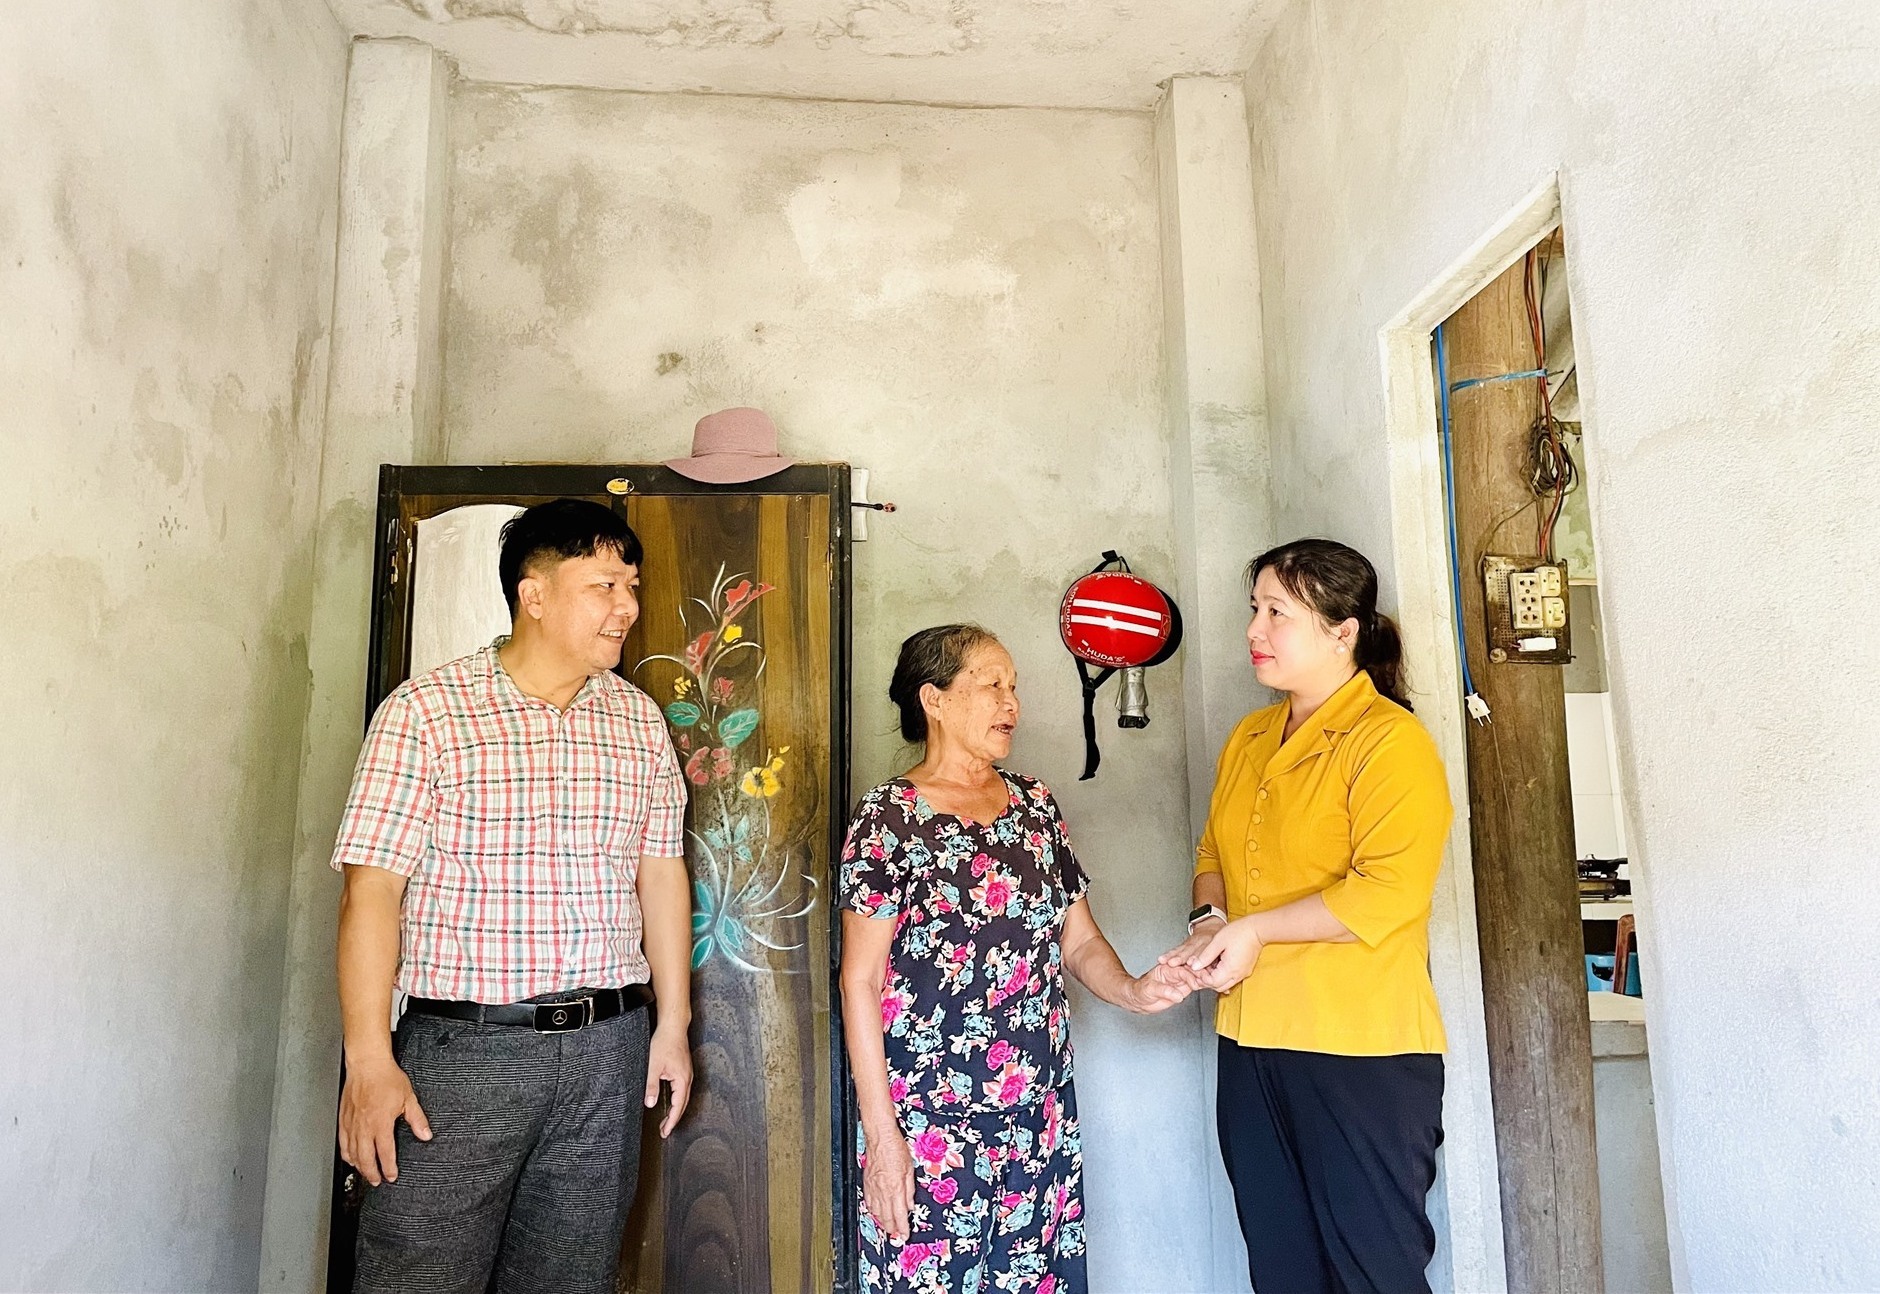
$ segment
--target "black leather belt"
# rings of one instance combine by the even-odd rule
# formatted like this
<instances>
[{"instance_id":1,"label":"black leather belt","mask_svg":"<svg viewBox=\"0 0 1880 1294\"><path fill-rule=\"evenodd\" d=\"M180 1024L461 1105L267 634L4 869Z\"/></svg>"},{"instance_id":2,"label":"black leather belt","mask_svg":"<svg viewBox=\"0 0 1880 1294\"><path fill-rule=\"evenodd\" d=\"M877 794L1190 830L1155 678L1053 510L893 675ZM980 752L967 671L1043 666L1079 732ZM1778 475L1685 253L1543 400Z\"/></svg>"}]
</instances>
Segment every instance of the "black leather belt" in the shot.
<instances>
[{"instance_id":1,"label":"black leather belt","mask_svg":"<svg viewBox=\"0 0 1880 1294\"><path fill-rule=\"evenodd\" d=\"M569 1033L647 1006L655 999L648 984L635 984L617 988L584 990L569 998L539 1003L489 1004L421 998L407 998L406 1008L409 1012L489 1024L530 1027L540 1033Z\"/></svg>"}]
</instances>

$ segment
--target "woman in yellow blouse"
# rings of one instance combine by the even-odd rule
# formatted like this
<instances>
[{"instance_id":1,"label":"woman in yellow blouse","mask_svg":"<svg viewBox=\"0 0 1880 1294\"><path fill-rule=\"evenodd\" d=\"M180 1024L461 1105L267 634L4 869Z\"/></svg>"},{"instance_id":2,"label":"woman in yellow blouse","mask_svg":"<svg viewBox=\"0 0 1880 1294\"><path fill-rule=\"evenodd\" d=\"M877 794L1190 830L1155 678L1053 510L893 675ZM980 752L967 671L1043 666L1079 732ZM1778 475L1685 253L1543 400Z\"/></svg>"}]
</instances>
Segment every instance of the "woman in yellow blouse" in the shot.
<instances>
[{"instance_id":1,"label":"woman in yellow blouse","mask_svg":"<svg viewBox=\"0 0 1880 1294\"><path fill-rule=\"evenodd\" d=\"M1441 1138L1444 1033L1427 966L1428 911L1452 814L1445 775L1433 743L1401 695L1401 643L1394 623L1376 610L1377 578L1368 559L1340 543L1308 538L1273 549L1251 563L1250 655L1257 679L1287 698L1242 720L1223 748L1196 868L1190 938L1166 959L1182 962L1219 994L1218 1132L1248 1250L1252 1281L1261 1294L1424 1291L1435 1238L1424 1207Z\"/></svg>"}]
</instances>

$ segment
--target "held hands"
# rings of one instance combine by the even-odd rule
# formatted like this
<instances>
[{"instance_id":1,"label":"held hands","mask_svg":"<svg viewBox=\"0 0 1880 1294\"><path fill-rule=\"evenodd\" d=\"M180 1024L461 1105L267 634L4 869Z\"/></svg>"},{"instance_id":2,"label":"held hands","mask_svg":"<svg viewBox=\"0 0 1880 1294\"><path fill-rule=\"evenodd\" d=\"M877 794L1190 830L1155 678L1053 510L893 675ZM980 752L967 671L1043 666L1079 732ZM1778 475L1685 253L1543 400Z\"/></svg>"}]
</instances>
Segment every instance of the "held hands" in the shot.
<instances>
[{"instance_id":1,"label":"held hands","mask_svg":"<svg viewBox=\"0 0 1880 1294\"><path fill-rule=\"evenodd\" d=\"M914 1172L911 1148L897 1125L865 1134L866 1150L863 1172L864 1203L869 1212L895 1242L905 1241L910 1231L910 1217L914 1202Z\"/></svg>"},{"instance_id":2,"label":"held hands","mask_svg":"<svg viewBox=\"0 0 1880 1294\"><path fill-rule=\"evenodd\" d=\"M1145 1014L1161 1012L1185 1000L1203 981L1187 966L1169 962L1166 956L1145 973L1129 982L1127 999L1124 1004L1130 1010Z\"/></svg>"},{"instance_id":3,"label":"held hands","mask_svg":"<svg viewBox=\"0 0 1880 1294\"><path fill-rule=\"evenodd\" d=\"M1248 975L1256 964L1264 945L1252 917L1225 923L1215 920L1203 921L1183 943L1161 957L1160 963L1188 971L1199 985L1221 994L1230 990Z\"/></svg>"},{"instance_id":4,"label":"held hands","mask_svg":"<svg viewBox=\"0 0 1880 1294\"><path fill-rule=\"evenodd\" d=\"M659 1103L661 1082L670 1083L672 1090L670 1108L660 1124L660 1137L668 1138L686 1109L693 1080L693 1069L688 1037L684 1028L655 1028L649 1047L649 1059L643 1105L650 1110Z\"/></svg>"},{"instance_id":5,"label":"held hands","mask_svg":"<svg viewBox=\"0 0 1880 1294\"><path fill-rule=\"evenodd\" d=\"M1193 930L1183 942L1160 957L1159 964L1176 966L1188 969L1193 977L1197 987L1206 987L1194 969L1193 962L1211 942L1213 937L1226 924L1224 920L1217 918L1209 918L1197 922Z\"/></svg>"},{"instance_id":6,"label":"held hands","mask_svg":"<svg viewBox=\"0 0 1880 1294\"><path fill-rule=\"evenodd\" d=\"M418 1140L429 1141L433 1134L408 1077L388 1054L380 1060L358 1064L348 1063L337 1132L342 1159L356 1168L372 1187L398 1179L395 1130L396 1119L403 1116Z\"/></svg>"}]
</instances>

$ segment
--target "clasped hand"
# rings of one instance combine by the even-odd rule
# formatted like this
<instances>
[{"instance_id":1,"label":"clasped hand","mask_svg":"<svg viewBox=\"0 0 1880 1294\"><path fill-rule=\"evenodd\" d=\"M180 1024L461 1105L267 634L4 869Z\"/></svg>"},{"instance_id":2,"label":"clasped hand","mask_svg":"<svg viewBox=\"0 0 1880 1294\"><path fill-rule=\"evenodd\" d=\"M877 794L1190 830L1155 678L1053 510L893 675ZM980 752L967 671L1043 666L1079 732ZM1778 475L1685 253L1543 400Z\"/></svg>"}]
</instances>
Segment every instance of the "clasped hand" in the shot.
<instances>
[{"instance_id":1,"label":"clasped hand","mask_svg":"<svg viewBox=\"0 0 1880 1294\"><path fill-rule=\"evenodd\" d=\"M1158 968L1169 967L1196 987L1205 987L1217 993L1225 993L1246 978L1256 964L1264 945L1252 920L1244 918L1228 923L1206 922L1179 945L1159 957Z\"/></svg>"},{"instance_id":2,"label":"clasped hand","mask_svg":"<svg viewBox=\"0 0 1880 1294\"><path fill-rule=\"evenodd\" d=\"M1193 972L1181 966L1168 963L1165 957L1142 975L1129 982L1129 999L1124 1003L1129 1009L1146 1014L1157 1013L1182 1002L1198 987L1200 982Z\"/></svg>"}]
</instances>

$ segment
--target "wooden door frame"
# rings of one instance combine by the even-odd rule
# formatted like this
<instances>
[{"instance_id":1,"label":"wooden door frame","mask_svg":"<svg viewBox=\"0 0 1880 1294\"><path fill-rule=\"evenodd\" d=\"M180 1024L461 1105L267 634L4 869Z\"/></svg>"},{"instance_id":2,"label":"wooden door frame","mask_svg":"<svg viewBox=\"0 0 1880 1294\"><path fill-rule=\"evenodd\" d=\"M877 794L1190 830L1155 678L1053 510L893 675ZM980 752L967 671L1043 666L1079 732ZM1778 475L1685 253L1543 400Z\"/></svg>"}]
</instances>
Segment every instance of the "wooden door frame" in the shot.
<instances>
[{"instance_id":1,"label":"wooden door frame","mask_svg":"<svg viewBox=\"0 0 1880 1294\"><path fill-rule=\"evenodd\" d=\"M1442 1171L1444 1228L1454 1288L1499 1293L1507 1289L1506 1257L1469 820L1468 759L1453 611L1438 406L1431 351L1434 329L1562 223L1558 177L1549 173L1503 220L1465 251L1380 329L1378 336L1385 396L1385 429L1390 465L1394 570L1403 643L1430 700L1417 710L1437 743L1450 779L1452 801L1465 809L1456 815L1432 910L1430 960L1449 1036Z\"/></svg>"},{"instance_id":2,"label":"wooden door frame","mask_svg":"<svg viewBox=\"0 0 1880 1294\"><path fill-rule=\"evenodd\" d=\"M408 676L412 575L417 521L468 504L567 497L609 499L624 517L627 499L636 496L764 496L817 494L829 496L833 615L830 638L829 816L828 855L832 872L839 864L850 802L852 617L851 470L847 463L800 463L757 481L728 485L703 484L658 464L541 464L490 466L409 466L386 464L380 468L373 565L372 606L363 724L368 726L380 703ZM830 1157L835 1294L850 1294L858 1288L858 1229L855 1158L856 1108L838 1010L831 1024ZM356 1228L342 1224L348 1167L334 1154L327 1290L339 1294L350 1288ZM831 913L827 968L831 1003L840 1003L841 922ZM421 512L409 508L406 501L422 498L430 504Z\"/></svg>"}]
</instances>

